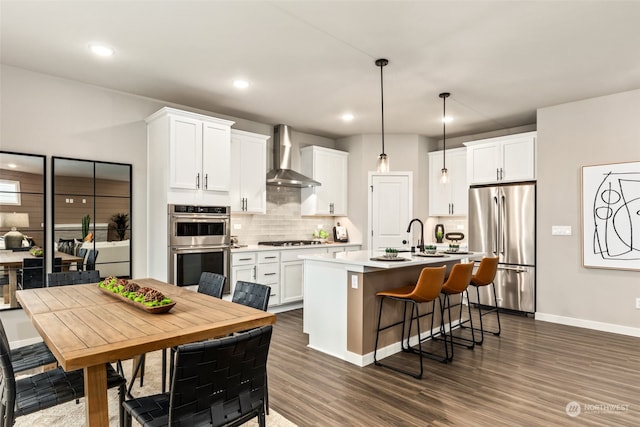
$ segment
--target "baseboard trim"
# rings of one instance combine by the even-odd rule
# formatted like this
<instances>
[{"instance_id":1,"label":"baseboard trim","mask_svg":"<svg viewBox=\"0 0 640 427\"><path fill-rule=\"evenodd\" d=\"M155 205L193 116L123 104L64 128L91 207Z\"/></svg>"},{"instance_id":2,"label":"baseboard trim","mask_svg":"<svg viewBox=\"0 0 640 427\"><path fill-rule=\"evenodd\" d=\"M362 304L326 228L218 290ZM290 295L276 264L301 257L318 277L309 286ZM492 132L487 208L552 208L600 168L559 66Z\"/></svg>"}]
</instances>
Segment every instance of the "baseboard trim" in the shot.
<instances>
[{"instance_id":1,"label":"baseboard trim","mask_svg":"<svg viewBox=\"0 0 640 427\"><path fill-rule=\"evenodd\" d=\"M636 337L640 337L640 328L631 327L595 321L568 317L545 313L535 312L535 319L548 322L566 325L607 332Z\"/></svg>"}]
</instances>

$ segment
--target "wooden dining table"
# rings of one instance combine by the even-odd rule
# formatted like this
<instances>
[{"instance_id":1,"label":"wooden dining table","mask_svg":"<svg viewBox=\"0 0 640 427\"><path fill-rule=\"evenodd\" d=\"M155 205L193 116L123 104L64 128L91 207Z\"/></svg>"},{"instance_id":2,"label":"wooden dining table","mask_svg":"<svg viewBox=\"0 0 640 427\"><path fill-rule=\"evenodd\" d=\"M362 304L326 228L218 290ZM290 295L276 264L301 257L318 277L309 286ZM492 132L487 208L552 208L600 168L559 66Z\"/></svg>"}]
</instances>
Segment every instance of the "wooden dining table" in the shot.
<instances>
[{"instance_id":1,"label":"wooden dining table","mask_svg":"<svg viewBox=\"0 0 640 427\"><path fill-rule=\"evenodd\" d=\"M8 303L11 308L18 307L16 299L16 292L18 285L17 274L17 270L21 268L24 259L29 258L38 258L27 251L16 251L2 250L0 253L0 266L8 269L9 282L8 283L8 291L5 291L4 296L5 303ZM84 258L73 255L56 251L53 258L61 258L63 269L68 269L70 264L82 261Z\"/></svg>"},{"instance_id":2,"label":"wooden dining table","mask_svg":"<svg viewBox=\"0 0 640 427\"><path fill-rule=\"evenodd\" d=\"M149 352L184 344L223 336L233 333L275 323L275 314L255 309L172 285L153 279L132 279L136 284L156 289L177 303L168 313L152 314L99 289L97 284L75 285L17 291L17 298L39 333L65 371L84 369L87 426L108 426L109 420L105 363L131 358Z\"/></svg>"}]
</instances>

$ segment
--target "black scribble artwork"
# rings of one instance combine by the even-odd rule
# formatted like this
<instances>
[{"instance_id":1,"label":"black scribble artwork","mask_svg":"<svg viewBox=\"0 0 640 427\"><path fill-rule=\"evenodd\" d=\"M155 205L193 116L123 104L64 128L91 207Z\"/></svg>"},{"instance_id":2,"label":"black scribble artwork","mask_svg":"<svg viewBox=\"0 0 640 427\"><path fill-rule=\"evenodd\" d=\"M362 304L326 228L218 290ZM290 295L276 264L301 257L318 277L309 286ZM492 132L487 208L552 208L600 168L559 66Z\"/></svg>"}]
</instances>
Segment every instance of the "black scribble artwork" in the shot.
<instances>
[{"instance_id":1,"label":"black scribble artwork","mask_svg":"<svg viewBox=\"0 0 640 427\"><path fill-rule=\"evenodd\" d=\"M595 193L593 203L593 219L594 223L593 246L593 254L607 260L628 261L640 260L640 172L609 172L603 174L603 178Z\"/></svg>"}]
</instances>

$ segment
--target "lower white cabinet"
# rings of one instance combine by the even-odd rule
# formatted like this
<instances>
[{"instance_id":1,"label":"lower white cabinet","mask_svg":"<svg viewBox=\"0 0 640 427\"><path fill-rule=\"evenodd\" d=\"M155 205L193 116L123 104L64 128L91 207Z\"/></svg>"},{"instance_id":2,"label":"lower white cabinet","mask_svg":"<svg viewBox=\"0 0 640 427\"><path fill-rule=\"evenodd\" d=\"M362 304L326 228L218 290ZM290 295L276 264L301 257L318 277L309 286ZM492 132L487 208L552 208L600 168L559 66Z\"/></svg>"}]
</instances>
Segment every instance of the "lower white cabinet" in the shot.
<instances>
[{"instance_id":1,"label":"lower white cabinet","mask_svg":"<svg viewBox=\"0 0 640 427\"><path fill-rule=\"evenodd\" d=\"M233 295L235 284L238 280L250 282L256 282L257 275L256 274L256 253L250 252L244 252L232 254L230 291Z\"/></svg>"},{"instance_id":2,"label":"lower white cabinet","mask_svg":"<svg viewBox=\"0 0 640 427\"><path fill-rule=\"evenodd\" d=\"M275 251L257 252L256 278L255 282L265 285L270 286L271 290L269 301L269 306L281 304L280 285L280 253Z\"/></svg>"},{"instance_id":3,"label":"lower white cabinet","mask_svg":"<svg viewBox=\"0 0 640 427\"><path fill-rule=\"evenodd\" d=\"M303 300L303 283L304 261L298 258L299 255L306 254L333 253L354 250L360 250L360 245L351 245L347 246L324 246L276 251L239 252L232 254L231 283L231 294L238 280L260 283L271 287L269 306L274 306L300 302Z\"/></svg>"},{"instance_id":4,"label":"lower white cabinet","mask_svg":"<svg viewBox=\"0 0 640 427\"><path fill-rule=\"evenodd\" d=\"M303 300L303 263L302 259L297 261L293 261L281 262L280 267L281 287L282 291L281 298L281 303L284 304Z\"/></svg>"}]
</instances>

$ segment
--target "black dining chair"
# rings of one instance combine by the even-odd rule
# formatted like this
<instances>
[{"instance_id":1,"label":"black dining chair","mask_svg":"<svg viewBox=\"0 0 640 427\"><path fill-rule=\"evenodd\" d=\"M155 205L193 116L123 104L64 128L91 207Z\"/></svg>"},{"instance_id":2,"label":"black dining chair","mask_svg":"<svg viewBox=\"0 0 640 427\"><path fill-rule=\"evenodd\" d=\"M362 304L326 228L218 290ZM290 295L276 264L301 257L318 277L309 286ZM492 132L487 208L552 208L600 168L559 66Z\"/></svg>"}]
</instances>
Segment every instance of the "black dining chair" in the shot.
<instances>
[{"instance_id":1,"label":"black dining chair","mask_svg":"<svg viewBox=\"0 0 640 427\"><path fill-rule=\"evenodd\" d=\"M232 297L232 302L240 304L267 312L271 290L270 286L252 282L241 281L237 281ZM265 371L265 400L266 414L269 415L269 406L267 373Z\"/></svg>"},{"instance_id":2,"label":"black dining chair","mask_svg":"<svg viewBox=\"0 0 640 427\"><path fill-rule=\"evenodd\" d=\"M220 274L211 272L202 272L199 280L197 292L212 296L221 299L223 294L226 277ZM162 391L164 392L166 388L166 349L164 349L162 355ZM144 356L139 359L139 361L134 371L133 377L135 378L140 370L140 369L145 370L139 366L144 364ZM172 347L170 350L170 357L169 366L173 366L174 356L177 347ZM128 397L130 394L130 386L128 389Z\"/></svg>"},{"instance_id":3,"label":"black dining chair","mask_svg":"<svg viewBox=\"0 0 640 427\"><path fill-rule=\"evenodd\" d=\"M54 259L53 268L53 272L62 272L62 258L60 257L55 257Z\"/></svg>"},{"instance_id":4,"label":"black dining chair","mask_svg":"<svg viewBox=\"0 0 640 427\"><path fill-rule=\"evenodd\" d=\"M86 271L72 271L48 273L47 278L47 286L51 287L80 284L96 283L100 282L100 272L97 270L88 270Z\"/></svg>"},{"instance_id":5,"label":"black dining chair","mask_svg":"<svg viewBox=\"0 0 640 427\"><path fill-rule=\"evenodd\" d=\"M43 258L25 258L22 263L21 280L21 289L27 289L42 288L44 284L43 279L44 268L43 265Z\"/></svg>"},{"instance_id":6,"label":"black dining chair","mask_svg":"<svg viewBox=\"0 0 640 427\"><path fill-rule=\"evenodd\" d=\"M232 297L232 302L240 304L261 310L266 311L268 307L269 299L271 291L270 287L266 285L251 282L241 281L237 281Z\"/></svg>"},{"instance_id":7,"label":"black dining chair","mask_svg":"<svg viewBox=\"0 0 640 427\"><path fill-rule=\"evenodd\" d=\"M49 408L84 397L84 376L82 370L66 372L61 367L16 380L12 360L12 355L4 328L0 320L0 425L9 427L15 424L15 418ZM124 413L122 406L125 391L124 389L125 379L116 373L109 363L104 365L107 372L107 388L119 387L120 404L120 425L124 423Z\"/></svg>"},{"instance_id":8,"label":"black dining chair","mask_svg":"<svg viewBox=\"0 0 640 427\"><path fill-rule=\"evenodd\" d=\"M222 298L225 282L226 284L226 277L220 274L211 272L202 272L199 280L198 287L197 291L217 298Z\"/></svg>"},{"instance_id":9,"label":"black dining chair","mask_svg":"<svg viewBox=\"0 0 640 427\"><path fill-rule=\"evenodd\" d=\"M266 376L266 366L272 333L272 325L267 325L256 329L223 338L178 346L174 366L174 371L169 392L128 400L123 403L125 414L125 426L131 426L133 417L143 426L189 426L194 425L237 426L257 417L259 426L266 426L265 412Z\"/></svg>"}]
</instances>

